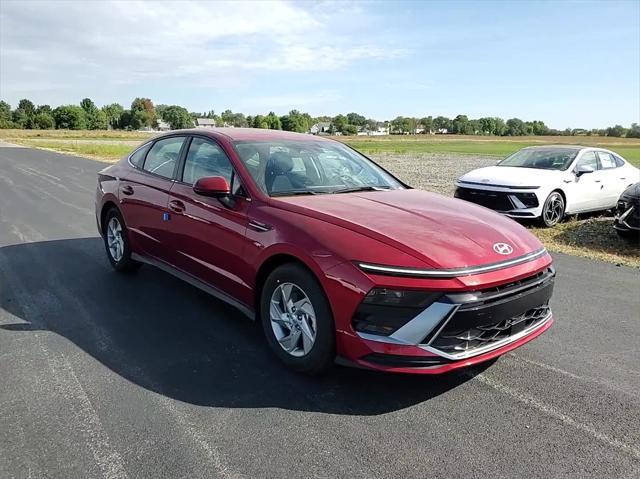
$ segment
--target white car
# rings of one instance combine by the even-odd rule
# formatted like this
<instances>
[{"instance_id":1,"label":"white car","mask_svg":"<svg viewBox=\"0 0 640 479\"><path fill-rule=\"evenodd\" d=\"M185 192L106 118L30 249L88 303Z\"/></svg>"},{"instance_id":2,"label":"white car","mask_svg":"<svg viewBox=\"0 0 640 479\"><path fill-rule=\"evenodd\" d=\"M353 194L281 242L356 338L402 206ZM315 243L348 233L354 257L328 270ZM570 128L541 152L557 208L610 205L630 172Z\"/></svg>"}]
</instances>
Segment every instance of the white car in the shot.
<instances>
[{"instance_id":1,"label":"white car","mask_svg":"<svg viewBox=\"0 0 640 479\"><path fill-rule=\"evenodd\" d=\"M487 207L513 218L538 219L547 227L555 226L566 215L614 208L620 195L629 185L640 181L640 171L614 152L600 148L577 146L553 145L555 146L527 147L500 161L497 165L474 170L460 177L456 183L456 197Z\"/></svg>"}]
</instances>

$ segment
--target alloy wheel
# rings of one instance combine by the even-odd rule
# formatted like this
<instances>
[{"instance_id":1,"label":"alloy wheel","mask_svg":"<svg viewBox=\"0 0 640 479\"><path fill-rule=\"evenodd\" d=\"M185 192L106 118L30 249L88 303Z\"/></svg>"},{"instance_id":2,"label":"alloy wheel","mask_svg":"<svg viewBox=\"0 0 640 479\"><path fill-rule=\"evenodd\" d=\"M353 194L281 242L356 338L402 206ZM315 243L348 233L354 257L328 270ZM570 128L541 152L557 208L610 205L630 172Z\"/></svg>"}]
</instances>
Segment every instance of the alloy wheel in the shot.
<instances>
[{"instance_id":1,"label":"alloy wheel","mask_svg":"<svg viewBox=\"0 0 640 479\"><path fill-rule=\"evenodd\" d=\"M316 315L312 304L307 294L298 286L292 283L281 283L272 294L270 304L270 316L271 326L277 341L282 348L292 356L299 357L307 355L311 350L314 344L317 330Z\"/></svg>"},{"instance_id":2,"label":"alloy wheel","mask_svg":"<svg viewBox=\"0 0 640 479\"><path fill-rule=\"evenodd\" d=\"M555 193L550 196L545 205L543 216L545 224L549 226L553 226L559 222L564 212L564 202L561 195L557 193Z\"/></svg>"},{"instance_id":3,"label":"alloy wheel","mask_svg":"<svg viewBox=\"0 0 640 479\"><path fill-rule=\"evenodd\" d=\"M109 222L107 228L107 244L110 255L115 262L119 262L122 258L124 254L124 240L122 236L122 227L119 221L115 216Z\"/></svg>"}]
</instances>

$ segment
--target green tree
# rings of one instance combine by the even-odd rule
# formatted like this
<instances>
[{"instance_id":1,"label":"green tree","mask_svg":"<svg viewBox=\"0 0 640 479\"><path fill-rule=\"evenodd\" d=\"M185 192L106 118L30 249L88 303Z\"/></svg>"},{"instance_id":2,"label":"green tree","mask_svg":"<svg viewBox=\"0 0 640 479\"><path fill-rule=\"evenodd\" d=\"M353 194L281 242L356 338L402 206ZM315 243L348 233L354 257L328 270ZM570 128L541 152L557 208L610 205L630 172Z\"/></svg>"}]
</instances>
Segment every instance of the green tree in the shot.
<instances>
[{"instance_id":1,"label":"green tree","mask_svg":"<svg viewBox=\"0 0 640 479\"><path fill-rule=\"evenodd\" d=\"M28 128L30 123L30 117L24 109L18 107L13 111L12 118L13 122L17 128Z\"/></svg>"},{"instance_id":2,"label":"green tree","mask_svg":"<svg viewBox=\"0 0 640 479\"><path fill-rule=\"evenodd\" d=\"M358 130L357 126L356 125L348 124L343 128L342 133L345 135L356 135Z\"/></svg>"},{"instance_id":3,"label":"green tree","mask_svg":"<svg viewBox=\"0 0 640 479\"><path fill-rule=\"evenodd\" d=\"M118 128L118 123L123 112L124 108L120 104L116 103L111 103L113 104L103 106L102 110L105 114L108 127L114 128L112 129Z\"/></svg>"},{"instance_id":4,"label":"green tree","mask_svg":"<svg viewBox=\"0 0 640 479\"><path fill-rule=\"evenodd\" d=\"M451 127L451 132L457 134L467 134L465 135L473 134L472 128L469 121L468 117L465 115L457 115L452 122Z\"/></svg>"},{"instance_id":5,"label":"green tree","mask_svg":"<svg viewBox=\"0 0 640 479\"><path fill-rule=\"evenodd\" d=\"M0 101L0 120L11 121L12 117L11 107L8 103L4 101Z\"/></svg>"},{"instance_id":6,"label":"green tree","mask_svg":"<svg viewBox=\"0 0 640 479\"><path fill-rule=\"evenodd\" d=\"M429 134L433 131L434 127L434 122L432 116L428 116L421 119L420 122L421 125L424 130L423 133L428 134Z\"/></svg>"},{"instance_id":7,"label":"green tree","mask_svg":"<svg viewBox=\"0 0 640 479\"><path fill-rule=\"evenodd\" d=\"M623 126L619 125L615 125L614 127L610 127L606 129L606 136L615 137L624 137L626 133L626 129Z\"/></svg>"},{"instance_id":8,"label":"green tree","mask_svg":"<svg viewBox=\"0 0 640 479\"><path fill-rule=\"evenodd\" d=\"M70 129L75 130L86 129L86 116L85 112L81 107L74 105L62 105L53 110L53 117L55 121L56 128L61 129Z\"/></svg>"},{"instance_id":9,"label":"green tree","mask_svg":"<svg viewBox=\"0 0 640 479\"><path fill-rule=\"evenodd\" d=\"M35 113L32 119L32 127L36 129L53 129L55 126L55 122L54 118L52 114L47 112L38 112L40 113Z\"/></svg>"},{"instance_id":10,"label":"green tree","mask_svg":"<svg viewBox=\"0 0 640 479\"><path fill-rule=\"evenodd\" d=\"M491 135L495 134L496 125L495 118L491 117L484 117L479 119L478 120L480 133L484 135Z\"/></svg>"},{"instance_id":11,"label":"green tree","mask_svg":"<svg viewBox=\"0 0 640 479\"><path fill-rule=\"evenodd\" d=\"M269 122L266 117L265 117L261 115L256 115L252 120L252 128L268 129L269 127Z\"/></svg>"},{"instance_id":12,"label":"green tree","mask_svg":"<svg viewBox=\"0 0 640 479\"><path fill-rule=\"evenodd\" d=\"M412 119L400 116L391 121L391 133L402 134L411 133L413 129L412 126Z\"/></svg>"},{"instance_id":13,"label":"green tree","mask_svg":"<svg viewBox=\"0 0 640 479\"><path fill-rule=\"evenodd\" d=\"M165 104L155 105L155 110L157 117L167 121L164 116L164 113L168 107L170 106ZM206 117L206 114L202 116Z\"/></svg>"},{"instance_id":14,"label":"green tree","mask_svg":"<svg viewBox=\"0 0 640 479\"><path fill-rule=\"evenodd\" d=\"M180 106L175 105L171 105L166 107L163 112L163 120L167 122L173 130L180 129L192 128L194 125L191 117L188 111L184 108Z\"/></svg>"},{"instance_id":15,"label":"green tree","mask_svg":"<svg viewBox=\"0 0 640 479\"><path fill-rule=\"evenodd\" d=\"M134 99L131 105L131 116L136 119L133 123L137 124L140 123L140 125L132 129L138 129L142 127L157 127L157 115L152 101L148 98L138 98L140 97Z\"/></svg>"},{"instance_id":16,"label":"green tree","mask_svg":"<svg viewBox=\"0 0 640 479\"><path fill-rule=\"evenodd\" d=\"M347 123L351 125L360 126L365 126L367 121L365 117L356 113L351 112L346 115Z\"/></svg>"},{"instance_id":17,"label":"green tree","mask_svg":"<svg viewBox=\"0 0 640 479\"><path fill-rule=\"evenodd\" d=\"M307 114L303 114L296 110L291 110L288 115L283 115L280 119L283 130L296 132L303 133L308 131L309 127L310 116Z\"/></svg>"},{"instance_id":18,"label":"green tree","mask_svg":"<svg viewBox=\"0 0 640 479\"><path fill-rule=\"evenodd\" d=\"M449 133L450 131L451 133L451 120L448 118L443 116L439 116L434 119L434 129L438 132L445 130Z\"/></svg>"},{"instance_id":19,"label":"green tree","mask_svg":"<svg viewBox=\"0 0 640 479\"><path fill-rule=\"evenodd\" d=\"M336 132L340 132L342 133L345 128L348 124L347 118L344 115L340 114L335 117L334 117L332 121L332 125L334 128Z\"/></svg>"},{"instance_id":20,"label":"green tree","mask_svg":"<svg viewBox=\"0 0 640 479\"><path fill-rule=\"evenodd\" d=\"M24 110L26 114L30 116L34 114L35 112L35 107L34 103L27 99L20 99L19 103L17 108Z\"/></svg>"},{"instance_id":21,"label":"green tree","mask_svg":"<svg viewBox=\"0 0 640 479\"><path fill-rule=\"evenodd\" d=\"M640 138L640 125L637 123L632 123L632 124L629 130L627 131L626 136L628 138Z\"/></svg>"},{"instance_id":22,"label":"green tree","mask_svg":"<svg viewBox=\"0 0 640 479\"><path fill-rule=\"evenodd\" d=\"M513 118L506 121L506 129L504 134L508 136L522 136L526 135L526 127L525 123L521 120L517 118Z\"/></svg>"},{"instance_id":23,"label":"green tree","mask_svg":"<svg viewBox=\"0 0 640 479\"><path fill-rule=\"evenodd\" d=\"M281 121L280 123L280 119L272 110L266 117L267 122L269 126L267 127L270 129L277 130L281 130L282 128Z\"/></svg>"},{"instance_id":24,"label":"green tree","mask_svg":"<svg viewBox=\"0 0 640 479\"><path fill-rule=\"evenodd\" d=\"M93 114L97 111L97 108L95 104L91 99L87 98L84 98L80 103L80 107L84 110L86 115L89 116Z\"/></svg>"}]
</instances>

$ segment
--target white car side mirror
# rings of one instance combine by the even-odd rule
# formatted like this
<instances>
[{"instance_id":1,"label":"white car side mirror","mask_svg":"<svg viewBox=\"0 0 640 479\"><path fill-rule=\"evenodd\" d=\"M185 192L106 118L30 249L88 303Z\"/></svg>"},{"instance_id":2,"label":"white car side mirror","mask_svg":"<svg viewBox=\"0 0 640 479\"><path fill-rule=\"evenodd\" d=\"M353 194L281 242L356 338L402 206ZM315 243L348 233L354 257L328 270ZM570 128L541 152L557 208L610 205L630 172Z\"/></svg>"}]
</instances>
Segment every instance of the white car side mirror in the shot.
<instances>
[{"instance_id":1,"label":"white car side mirror","mask_svg":"<svg viewBox=\"0 0 640 479\"><path fill-rule=\"evenodd\" d=\"M575 173L578 178L584 174L592 173L595 171L591 166L585 165L580 165L577 169Z\"/></svg>"}]
</instances>

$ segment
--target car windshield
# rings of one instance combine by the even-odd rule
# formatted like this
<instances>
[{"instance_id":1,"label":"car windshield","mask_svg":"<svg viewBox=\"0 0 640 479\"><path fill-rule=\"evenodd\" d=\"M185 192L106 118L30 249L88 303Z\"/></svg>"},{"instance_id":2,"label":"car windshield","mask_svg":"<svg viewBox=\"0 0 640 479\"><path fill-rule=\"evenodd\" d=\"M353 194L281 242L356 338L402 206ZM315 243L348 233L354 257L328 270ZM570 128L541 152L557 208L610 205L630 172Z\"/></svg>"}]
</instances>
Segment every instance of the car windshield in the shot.
<instances>
[{"instance_id":1,"label":"car windshield","mask_svg":"<svg viewBox=\"0 0 640 479\"><path fill-rule=\"evenodd\" d=\"M517 152L498 163L498 166L518 167L539 169L556 170L567 170L575 158L579 150L568 148L544 148L542 149L523 149Z\"/></svg>"},{"instance_id":2,"label":"car windshield","mask_svg":"<svg viewBox=\"0 0 640 479\"><path fill-rule=\"evenodd\" d=\"M302 194L342 193L357 191L372 191L404 188L402 184L385 171L357 152L337 142L317 141L273 140L275 141L240 141L234 142L235 149L256 183L269 196L284 196Z\"/></svg>"}]
</instances>

